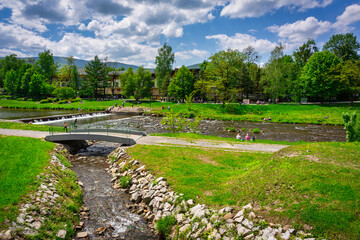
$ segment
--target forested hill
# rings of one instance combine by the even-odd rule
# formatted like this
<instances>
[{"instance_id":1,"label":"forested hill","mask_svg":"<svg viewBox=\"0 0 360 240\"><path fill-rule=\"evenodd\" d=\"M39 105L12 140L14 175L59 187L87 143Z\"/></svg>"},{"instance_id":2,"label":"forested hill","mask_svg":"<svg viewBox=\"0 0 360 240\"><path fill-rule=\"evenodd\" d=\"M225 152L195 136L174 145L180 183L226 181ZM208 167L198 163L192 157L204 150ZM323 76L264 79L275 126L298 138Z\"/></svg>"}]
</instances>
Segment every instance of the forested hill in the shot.
<instances>
[{"instance_id":1,"label":"forested hill","mask_svg":"<svg viewBox=\"0 0 360 240\"><path fill-rule=\"evenodd\" d=\"M122 63L116 62L109 62L107 63L111 66L113 66L113 64L116 64L116 68L123 67L126 69L130 68L130 67L134 69L132 70L136 70L139 66ZM59 65L59 67L66 64L67 62L67 58L65 57L61 57L55 56L53 57L56 64L56 61ZM89 61L80 59L75 59L75 64L76 64L78 68L84 68L85 66ZM38 57L31 57L37 61L38 59ZM28 60L28 58L22 58L20 59Z\"/></svg>"}]
</instances>

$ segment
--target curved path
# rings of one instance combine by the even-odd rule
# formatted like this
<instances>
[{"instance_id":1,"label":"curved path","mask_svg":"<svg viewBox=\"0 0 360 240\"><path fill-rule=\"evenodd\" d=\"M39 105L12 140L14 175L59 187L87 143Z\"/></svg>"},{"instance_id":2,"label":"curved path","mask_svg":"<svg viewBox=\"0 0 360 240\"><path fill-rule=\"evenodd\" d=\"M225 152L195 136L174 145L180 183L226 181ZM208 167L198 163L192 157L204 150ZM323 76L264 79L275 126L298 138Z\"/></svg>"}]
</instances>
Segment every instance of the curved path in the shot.
<instances>
[{"instance_id":1,"label":"curved path","mask_svg":"<svg viewBox=\"0 0 360 240\"><path fill-rule=\"evenodd\" d=\"M153 145L172 146L176 145L183 146L202 147L213 148L234 150L243 151L271 152L276 152L288 146L286 145L271 144L251 143L246 143L232 144L225 142L217 141L195 140L188 141L186 140L168 137L152 136L145 136L136 140L136 144ZM21 136L37 138L44 138L50 133L39 131L20 130L8 129L0 129L0 135L4 135Z\"/></svg>"}]
</instances>

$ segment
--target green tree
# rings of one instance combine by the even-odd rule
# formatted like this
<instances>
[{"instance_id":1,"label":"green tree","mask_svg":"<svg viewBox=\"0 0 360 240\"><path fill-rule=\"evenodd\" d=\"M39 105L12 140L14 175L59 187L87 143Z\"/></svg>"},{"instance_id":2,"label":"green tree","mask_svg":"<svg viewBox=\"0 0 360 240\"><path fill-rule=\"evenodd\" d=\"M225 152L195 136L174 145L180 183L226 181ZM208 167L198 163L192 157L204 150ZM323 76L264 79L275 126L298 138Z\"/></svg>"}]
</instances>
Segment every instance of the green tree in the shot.
<instances>
[{"instance_id":1,"label":"green tree","mask_svg":"<svg viewBox=\"0 0 360 240\"><path fill-rule=\"evenodd\" d=\"M258 98L262 95L263 91L261 84L260 85L261 79L261 73L262 75L261 69L258 65L254 64L250 64L249 67L249 75L253 85L253 91L252 91L254 95Z\"/></svg>"},{"instance_id":2,"label":"green tree","mask_svg":"<svg viewBox=\"0 0 360 240\"><path fill-rule=\"evenodd\" d=\"M314 40L310 39L309 40L296 50L294 51L293 55L296 63L299 65L300 69L306 64L309 59L314 53L318 52L318 49Z\"/></svg>"},{"instance_id":3,"label":"green tree","mask_svg":"<svg viewBox=\"0 0 360 240\"><path fill-rule=\"evenodd\" d=\"M55 76L57 71L57 65L55 65L53 55L50 51L51 50L46 50L43 52L38 54L39 58L37 62L37 63L40 67L41 71L47 82L48 81L51 85L53 76Z\"/></svg>"},{"instance_id":4,"label":"green tree","mask_svg":"<svg viewBox=\"0 0 360 240\"><path fill-rule=\"evenodd\" d=\"M127 98L131 98L129 97L134 96L134 93L136 89L135 86L135 75L132 68L128 68L126 72L125 73L121 75L121 86L122 90L121 93Z\"/></svg>"},{"instance_id":5,"label":"green tree","mask_svg":"<svg viewBox=\"0 0 360 240\"><path fill-rule=\"evenodd\" d=\"M4 84L4 88L6 93L11 95L15 95L16 89L18 84L17 81L18 80L16 71L12 69L6 73Z\"/></svg>"},{"instance_id":6,"label":"green tree","mask_svg":"<svg viewBox=\"0 0 360 240\"><path fill-rule=\"evenodd\" d=\"M172 67L175 61L175 56L173 52L172 54L172 50L171 46L170 46L165 43L162 47L158 49L158 56L156 56L155 62L156 66L155 70L156 74L156 85L161 91L162 96L166 96L167 92L167 89L170 82L171 73L172 71Z\"/></svg>"},{"instance_id":7,"label":"green tree","mask_svg":"<svg viewBox=\"0 0 360 240\"><path fill-rule=\"evenodd\" d=\"M61 67L60 72L58 76L59 84L56 84L60 87L64 86L68 86L70 81L71 77L72 66L66 64Z\"/></svg>"},{"instance_id":8,"label":"green tree","mask_svg":"<svg viewBox=\"0 0 360 240\"><path fill-rule=\"evenodd\" d=\"M221 101L225 104L225 101L233 100L238 97L240 93L242 93L243 89L240 89L242 79L241 76L241 68L244 63L245 55L236 50L227 49L229 50L219 52L210 57L211 61L208 66L205 73L208 79L208 83L211 89L215 90L214 94L219 97Z\"/></svg>"},{"instance_id":9,"label":"green tree","mask_svg":"<svg viewBox=\"0 0 360 240\"><path fill-rule=\"evenodd\" d=\"M248 64L253 64L259 62L261 58L259 55L252 46L249 46L242 51L242 52L245 56L245 62Z\"/></svg>"},{"instance_id":10,"label":"green tree","mask_svg":"<svg viewBox=\"0 0 360 240\"><path fill-rule=\"evenodd\" d=\"M136 71L136 73L134 79L134 83L135 89L134 96L137 101L140 99L153 96L152 95L152 91L151 90L154 84L152 78L151 74L149 70L145 70L141 65Z\"/></svg>"},{"instance_id":11,"label":"green tree","mask_svg":"<svg viewBox=\"0 0 360 240\"><path fill-rule=\"evenodd\" d=\"M0 88L3 88L4 86L4 82L6 74L6 73L12 69L16 71L18 70L25 61L20 59L18 59L16 54L12 54L7 56L3 59L0 59Z\"/></svg>"},{"instance_id":12,"label":"green tree","mask_svg":"<svg viewBox=\"0 0 360 240\"><path fill-rule=\"evenodd\" d=\"M347 33L345 34L337 34L333 35L327 43L323 46L323 50L327 50L335 54L336 56L344 61L351 60L355 60L359 59L359 56L357 52L360 48L360 46L359 42L357 42L356 36L352 33Z\"/></svg>"},{"instance_id":13,"label":"green tree","mask_svg":"<svg viewBox=\"0 0 360 240\"><path fill-rule=\"evenodd\" d=\"M44 84L45 78L42 74L36 73L31 76L31 80L29 84L29 93L30 97L32 97L38 99L43 95L44 91Z\"/></svg>"},{"instance_id":14,"label":"green tree","mask_svg":"<svg viewBox=\"0 0 360 240\"><path fill-rule=\"evenodd\" d=\"M31 80L32 75L34 75L36 71L34 67L32 65L32 67L27 69L24 75L22 76L21 81L21 91L23 94L23 96L30 96L29 91L29 87Z\"/></svg>"},{"instance_id":15,"label":"green tree","mask_svg":"<svg viewBox=\"0 0 360 240\"><path fill-rule=\"evenodd\" d=\"M188 68L187 68L183 65L175 74L172 81L169 86L168 89L168 94L173 97L184 100L186 96L191 94L191 93L194 89L194 76Z\"/></svg>"},{"instance_id":16,"label":"green tree","mask_svg":"<svg viewBox=\"0 0 360 240\"><path fill-rule=\"evenodd\" d=\"M18 96L26 96L27 92L22 89L22 78L25 74L28 69L33 67L32 66L32 65L28 63L23 63L17 72L17 78L18 78L16 82L16 91L15 95Z\"/></svg>"},{"instance_id":17,"label":"green tree","mask_svg":"<svg viewBox=\"0 0 360 240\"><path fill-rule=\"evenodd\" d=\"M87 82L88 80L87 87L87 91L91 96L95 96L96 99L99 95L98 92L101 91L101 82L106 80L106 73L104 65L100 60L97 55L96 55L92 61L85 65L85 71L87 75Z\"/></svg>"},{"instance_id":18,"label":"green tree","mask_svg":"<svg viewBox=\"0 0 360 240\"><path fill-rule=\"evenodd\" d=\"M71 88L77 91L80 89L80 80L78 72L78 69L76 65L73 65L71 68L70 78L69 85Z\"/></svg>"},{"instance_id":19,"label":"green tree","mask_svg":"<svg viewBox=\"0 0 360 240\"><path fill-rule=\"evenodd\" d=\"M307 63L304 67L301 77L301 87L302 85L304 95L311 98L319 100L322 102L325 100L332 100L333 96L334 98L338 92L339 83L335 78L329 77L329 73L330 69L340 63L340 59L333 53L328 51L321 52L317 52L312 55Z\"/></svg>"},{"instance_id":20,"label":"green tree","mask_svg":"<svg viewBox=\"0 0 360 240\"><path fill-rule=\"evenodd\" d=\"M347 112L342 114L342 118L345 124L346 134L347 134L346 137L348 142L360 141L360 122L358 118L357 117L357 113L356 111L351 113Z\"/></svg>"},{"instance_id":21,"label":"green tree","mask_svg":"<svg viewBox=\"0 0 360 240\"><path fill-rule=\"evenodd\" d=\"M339 64L337 65L340 65L341 69L339 77L341 85L350 96L351 103L354 103L353 102L360 92L360 60L355 61L349 60L344 63L344 65Z\"/></svg>"},{"instance_id":22,"label":"green tree","mask_svg":"<svg viewBox=\"0 0 360 240\"><path fill-rule=\"evenodd\" d=\"M56 88L53 92L52 94L56 96L57 98L62 99L70 99L75 98L76 93L75 92L71 87L59 87L61 88Z\"/></svg>"}]
</instances>

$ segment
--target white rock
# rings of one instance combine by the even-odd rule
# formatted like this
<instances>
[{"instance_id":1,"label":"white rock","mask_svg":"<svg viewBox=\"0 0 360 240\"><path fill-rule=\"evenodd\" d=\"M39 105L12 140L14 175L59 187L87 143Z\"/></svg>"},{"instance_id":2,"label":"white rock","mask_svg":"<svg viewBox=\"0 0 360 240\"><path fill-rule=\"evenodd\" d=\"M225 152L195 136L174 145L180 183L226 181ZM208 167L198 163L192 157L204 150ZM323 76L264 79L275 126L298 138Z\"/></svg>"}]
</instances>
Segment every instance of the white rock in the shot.
<instances>
[{"instance_id":1,"label":"white rock","mask_svg":"<svg viewBox=\"0 0 360 240\"><path fill-rule=\"evenodd\" d=\"M235 218L243 217L244 213L244 210L240 210L234 217Z\"/></svg>"},{"instance_id":2,"label":"white rock","mask_svg":"<svg viewBox=\"0 0 360 240\"><path fill-rule=\"evenodd\" d=\"M5 232L3 236L3 239L6 240L10 240L12 238L11 233L11 231L9 230Z\"/></svg>"},{"instance_id":3,"label":"white rock","mask_svg":"<svg viewBox=\"0 0 360 240\"><path fill-rule=\"evenodd\" d=\"M65 239L67 232L66 230L59 230L57 233L56 237L60 238Z\"/></svg>"},{"instance_id":4,"label":"white rock","mask_svg":"<svg viewBox=\"0 0 360 240\"><path fill-rule=\"evenodd\" d=\"M179 229L179 233L182 233L188 230L191 226L190 224L185 224L184 226Z\"/></svg>"},{"instance_id":5,"label":"white rock","mask_svg":"<svg viewBox=\"0 0 360 240\"><path fill-rule=\"evenodd\" d=\"M233 220L238 223L241 223L243 220L243 216L236 218Z\"/></svg>"},{"instance_id":6,"label":"white rock","mask_svg":"<svg viewBox=\"0 0 360 240\"><path fill-rule=\"evenodd\" d=\"M254 224L253 222L247 219L245 219L242 223L244 226L250 229L253 228Z\"/></svg>"},{"instance_id":7,"label":"white rock","mask_svg":"<svg viewBox=\"0 0 360 240\"><path fill-rule=\"evenodd\" d=\"M281 234L281 239L288 240L289 239L291 234L289 233L291 232L287 231L286 232Z\"/></svg>"},{"instance_id":8,"label":"white rock","mask_svg":"<svg viewBox=\"0 0 360 240\"><path fill-rule=\"evenodd\" d=\"M184 214L177 214L175 217L178 223L182 223L184 219Z\"/></svg>"},{"instance_id":9,"label":"white rock","mask_svg":"<svg viewBox=\"0 0 360 240\"><path fill-rule=\"evenodd\" d=\"M187 202L187 204L191 206L194 205L194 201L191 199L190 198Z\"/></svg>"},{"instance_id":10,"label":"white rock","mask_svg":"<svg viewBox=\"0 0 360 240\"><path fill-rule=\"evenodd\" d=\"M252 205L250 203L241 208L244 209L250 209L251 210L252 209Z\"/></svg>"},{"instance_id":11,"label":"white rock","mask_svg":"<svg viewBox=\"0 0 360 240\"><path fill-rule=\"evenodd\" d=\"M244 227L240 224L239 223L236 227L236 228L238 235L243 236L250 232L250 230Z\"/></svg>"}]
</instances>

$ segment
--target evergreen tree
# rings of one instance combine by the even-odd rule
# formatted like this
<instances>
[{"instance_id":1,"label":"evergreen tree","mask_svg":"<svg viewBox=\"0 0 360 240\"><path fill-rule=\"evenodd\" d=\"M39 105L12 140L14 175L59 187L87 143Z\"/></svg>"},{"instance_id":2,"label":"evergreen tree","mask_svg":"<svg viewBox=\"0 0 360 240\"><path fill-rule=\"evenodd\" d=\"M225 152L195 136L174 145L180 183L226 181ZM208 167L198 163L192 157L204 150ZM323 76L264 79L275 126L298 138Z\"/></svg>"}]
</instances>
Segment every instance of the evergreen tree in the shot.
<instances>
[{"instance_id":1,"label":"evergreen tree","mask_svg":"<svg viewBox=\"0 0 360 240\"><path fill-rule=\"evenodd\" d=\"M104 65L96 55L93 60L88 63L85 67L85 71L87 74L87 82L88 80L87 89L87 93L96 98L99 96L98 92L101 91L101 86L102 88L101 82L106 80L106 73Z\"/></svg>"}]
</instances>

